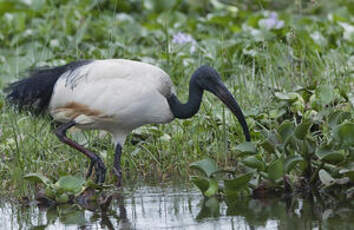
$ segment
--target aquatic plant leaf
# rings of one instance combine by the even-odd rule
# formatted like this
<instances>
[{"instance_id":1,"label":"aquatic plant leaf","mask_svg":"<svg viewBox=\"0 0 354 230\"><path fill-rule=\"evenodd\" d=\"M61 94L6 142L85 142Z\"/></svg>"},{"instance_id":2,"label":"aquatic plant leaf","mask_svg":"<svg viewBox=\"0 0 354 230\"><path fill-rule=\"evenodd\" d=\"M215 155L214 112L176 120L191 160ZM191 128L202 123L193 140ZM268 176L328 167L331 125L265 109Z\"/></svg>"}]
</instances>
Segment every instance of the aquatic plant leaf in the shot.
<instances>
[{"instance_id":1,"label":"aquatic plant leaf","mask_svg":"<svg viewBox=\"0 0 354 230\"><path fill-rule=\"evenodd\" d=\"M278 131L278 132L283 141L283 143L287 141L286 140L292 136L294 132L294 125L291 121L287 120L286 120L279 126Z\"/></svg>"},{"instance_id":2,"label":"aquatic plant leaf","mask_svg":"<svg viewBox=\"0 0 354 230\"><path fill-rule=\"evenodd\" d=\"M218 183L215 179L203 177L193 176L192 178L191 176L191 181L197 186L204 196L209 197L211 197L218 193L219 188Z\"/></svg>"},{"instance_id":3,"label":"aquatic plant leaf","mask_svg":"<svg viewBox=\"0 0 354 230\"><path fill-rule=\"evenodd\" d=\"M297 155L298 156L291 156L286 159L284 165L284 171L287 173L291 171L296 165L300 163L304 163L305 162L303 158L301 156Z\"/></svg>"},{"instance_id":4,"label":"aquatic plant leaf","mask_svg":"<svg viewBox=\"0 0 354 230\"><path fill-rule=\"evenodd\" d=\"M344 150L332 150L330 145L322 145L316 152L317 157L321 160L327 162L327 163L336 164L344 160Z\"/></svg>"},{"instance_id":5,"label":"aquatic plant leaf","mask_svg":"<svg viewBox=\"0 0 354 230\"><path fill-rule=\"evenodd\" d=\"M196 169L203 173L205 176L210 177L213 173L217 171L218 169L216 162L213 159L208 158L195 162L191 163L190 166L191 168Z\"/></svg>"},{"instance_id":6,"label":"aquatic plant leaf","mask_svg":"<svg viewBox=\"0 0 354 230\"><path fill-rule=\"evenodd\" d=\"M288 112L284 109L274 109L270 111L269 112L269 118L273 119L277 119L287 113Z\"/></svg>"},{"instance_id":7,"label":"aquatic plant leaf","mask_svg":"<svg viewBox=\"0 0 354 230\"><path fill-rule=\"evenodd\" d=\"M279 99L280 100L295 101L298 97L302 97L297 93L293 92L285 93L279 92L275 92L275 97Z\"/></svg>"},{"instance_id":8,"label":"aquatic plant leaf","mask_svg":"<svg viewBox=\"0 0 354 230\"><path fill-rule=\"evenodd\" d=\"M235 173L235 171L227 169L218 169L218 170L212 173L212 176L216 175L225 174L230 174L234 175Z\"/></svg>"},{"instance_id":9,"label":"aquatic plant leaf","mask_svg":"<svg viewBox=\"0 0 354 230\"><path fill-rule=\"evenodd\" d=\"M299 98L299 99L291 103L290 110L291 112L295 114L298 113L296 114L301 114L303 113L305 108L305 104L304 100Z\"/></svg>"},{"instance_id":10,"label":"aquatic plant leaf","mask_svg":"<svg viewBox=\"0 0 354 230\"><path fill-rule=\"evenodd\" d=\"M32 182L38 183L42 183L46 185L48 185L52 183L50 179L39 173L30 173L26 175L25 174L24 179L28 180Z\"/></svg>"},{"instance_id":11,"label":"aquatic plant leaf","mask_svg":"<svg viewBox=\"0 0 354 230\"><path fill-rule=\"evenodd\" d=\"M254 156L250 156L242 160L242 163L251 168L253 168L257 169L261 171L264 170L265 166L264 162L258 159L258 158Z\"/></svg>"},{"instance_id":12,"label":"aquatic plant leaf","mask_svg":"<svg viewBox=\"0 0 354 230\"><path fill-rule=\"evenodd\" d=\"M209 186L209 182L208 178L196 176L192 176L191 179L192 183L197 186L202 193L203 194L208 190Z\"/></svg>"},{"instance_id":13,"label":"aquatic plant leaf","mask_svg":"<svg viewBox=\"0 0 354 230\"><path fill-rule=\"evenodd\" d=\"M335 180L326 170L322 169L319 172L319 178L322 183L326 186L329 186L334 184L335 182Z\"/></svg>"},{"instance_id":14,"label":"aquatic plant leaf","mask_svg":"<svg viewBox=\"0 0 354 230\"><path fill-rule=\"evenodd\" d=\"M261 142L260 146L264 148L263 149L269 153L274 153L275 151L275 143L272 143L270 139L265 139L265 140Z\"/></svg>"},{"instance_id":15,"label":"aquatic plant leaf","mask_svg":"<svg viewBox=\"0 0 354 230\"><path fill-rule=\"evenodd\" d=\"M354 123L348 122L345 123L340 125L335 128L334 133L334 138L340 143L344 146L354 146Z\"/></svg>"},{"instance_id":16,"label":"aquatic plant leaf","mask_svg":"<svg viewBox=\"0 0 354 230\"><path fill-rule=\"evenodd\" d=\"M64 192L68 192L77 193L81 191L85 182L85 181L82 177L68 176L62 176L55 184L55 188Z\"/></svg>"},{"instance_id":17,"label":"aquatic plant leaf","mask_svg":"<svg viewBox=\"0 0 354 230\"><path fill-rule=\"evenodd\" d=\"M305 144L307 149L306 150L305 155L311 155L315 154L316 151L318 146L317 147L317 143L315 139L310 136L307 136L305 139L304 144Z\"/></svg>"},{"instance_id":18,"label":"aquatic plant leaf","mask_svg":"<svg viewBox=\"0 0 354 230\"><path fill-rule=\"evenodd\" d=\"M350 178L348 177L342 177L344 178L339 178L335 179L335 183L341 185L342 185L346 184L350 182Z\"/></svg>"},{"instance_id":19,"label":"aquatic plant leaf","mask_svg":"<svg viewBox=\"0 0 354 230\"><path fill-rule=\"evenodd\" d=\"M251 179L253 175L252 171L251 173L249 173L245 174L233 179L224 180L224 190L225 194L229 192L232 192L239 191L248 187L248 183Z\"/></svg>"},{"instance_id":20,"label":"aquatic plant leaf","mask_svg":"<svg viewBox=\"0 0 354 230\"><path fill-rule=\"evenodd\" d=\"M321 111L322 107L321 103L320 102L320 101L316 95L317 94L312 94L314 95L311 95L309 99L309 103L311 107L312 110L315 111Z\"/></svg>"},{"instance_id":21,"label":"aquatic plant leaf","mask_svg":"<svg viewBox=\"0 0 354 230\"><path fill-rule=\"evenodd\" d=\"M50 186L46 186L44 193L46 197L47 195L47 197L52 199L54 200L57 194L56 195L56 191L51 187L53 186L48 185Z\"/></svg>"},{"instance_id":22,"label":"aquatic plant leaf","mask_svg":"<svg viewBox=\"0 0 354 230\"><path fill-rule=\"evenodd\" d=\"M242 152L240 153L249 154L256 154L257 152L257 150L255 146L252 142L244 142L236 146L235 150Z\"/></svg>"},{"instance_id":23,"label":"aquatic plant leaf","mask_svg":"<svg viewBox=\"0 0 354 230\"><path fill-rule=\"evenodd\" d=\"M299 139L303 140L307 134L309 130L312 125L313 124L309 121L305 121L301 122L297 127L296 125L295 132L295 137Z\"/></svg>"},{"instance_id":24,"label":"aquatic plant leaf","mask_svg":"<svg viewBox=\"0 0 354 230\"><path fill-rule=\"evenodd\" d=\"M269 165L267 170L268 176L270 179L275 181L283 176L283 164L281 160L282 159L278 159L276 160L275 160Z\"/></svg>"},{"instance_id":25,"label":"aquatic plant leaf","mask_svg":"<svg viewBox=\"0 0 354 230\"><path fill-rule=\"evenodd\" d=\"M349 119L351 117L351 113L350 112L346 112L338 110L336 110L332 112L328 115L328 125L333 129L339 124L343 122L345 119Z\"/></svg>"},{"instance_id":26,"label":"aquatic plant leaf","mask_svg":"<svg viewBox=\"0 0 354 230\"><path fill-rule=\"evenodd\" d=\"M115 186L111 184L97 184L90 179L88 179L85 183L82 190L89 188L94 189L102 190L103 189L108 189L113 188L111 189L115 188Z\"/></svg>"},{"instance_id":27,"label":"aquatic plant leaf","mask_svg":"<svg viewBox=\"0 0 354 230\"><path fill-rule=\"evenodd\" d=\"M350 180L350 181L354 182L354 168L352 169L343 169L339 170L339 173L349 178Z\"/></svg>"},{"instance_id":28,"label":"aquatic plant leaf","mask_svg":"<svg viewBox=\"0 0 354 230\"><path fill-rule=\"evenodd\" d=\"M66 193L64 193L60 195L55 197L55 201L59 203L65 203L69 202L70 199L68 194Z\"/></svg>"},{"instance_id":29,"label":"aquatic plant leaf","mask_svg":"<svg viewBox=\"0 0 354 230\"><path fill-rule=\"evenodd\" d=\"M335 97L333 87L332 87L328 85L327 86L323 85L316 88L316 93L315 93L317 97L319 102L321 105L325 105L329 104L333 101Z\"/></svg>"},{"instance_id":30,"label":"aquatic plant leaf","mask_svg":"<svg viewBox=\"0 0 354 230\"><path fill-rule=\"evenodd\" d=\"M205 196L207 197L211 197L217 194L219 186L218 187L218 182L214 179L209 179L209 187L204 193Z\"/></svg>"}]
</instances>

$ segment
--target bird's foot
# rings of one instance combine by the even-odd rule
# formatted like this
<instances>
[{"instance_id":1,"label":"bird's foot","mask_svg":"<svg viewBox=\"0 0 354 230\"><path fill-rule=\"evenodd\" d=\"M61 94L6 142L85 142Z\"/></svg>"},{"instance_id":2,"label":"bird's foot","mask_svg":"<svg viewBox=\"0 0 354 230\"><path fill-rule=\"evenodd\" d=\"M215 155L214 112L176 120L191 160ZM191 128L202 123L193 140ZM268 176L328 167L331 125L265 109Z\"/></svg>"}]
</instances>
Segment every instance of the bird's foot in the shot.
<instances>
[{"instance_id":1,"label":"bird's foot","mask_svg":"<svg viewBox=\"0 0 354 230\"><path fill-rule=\"evenodd\" d=\"M116 169L118 168L113 167L113 172L117 177L116 187L119 188L122 186L122 173L120 168Z\"/></svg>"},{"instance_id":2,"label":"bird's foot","mask_svg":"<svg viewBox=\"0 0 354 230\"><path fill-rule=\"evenodd\" d=\"M105 180L106 168L103 162L100 158L96 159L91 159L90 165L88 170L86 174L86 179L90 177L92 174L93 167L95 167L96 181L94 181L98 184L103 184Z\"/></svg>"}]
</instances>

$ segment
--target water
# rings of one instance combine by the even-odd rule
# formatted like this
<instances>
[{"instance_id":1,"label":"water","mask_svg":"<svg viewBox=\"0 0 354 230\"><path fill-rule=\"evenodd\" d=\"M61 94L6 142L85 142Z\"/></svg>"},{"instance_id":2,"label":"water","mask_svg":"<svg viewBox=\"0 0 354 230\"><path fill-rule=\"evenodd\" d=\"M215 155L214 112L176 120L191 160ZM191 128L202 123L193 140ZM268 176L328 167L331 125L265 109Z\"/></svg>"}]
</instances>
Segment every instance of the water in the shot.
<instances>
[{"instance_id":1,"label":"water","mask_svg":"<svg viewBox=\"0 0 354 230\"><path fill-rule=\"evenodd\" d=\"M310 202L299 199L286 202L278 199L266 200L243 199L235 202L228 207L224 202L218 203L216 199L204 200L200 193L191 186L160 185L158 186L140 186L136 188L125 188L123 193L116 194L106 212L99 211L93 212L74 206L62 206L54 208L40 208L34 204L27 206L6 202L0 203L0 229L125 229L234 229L238 230L281 229L287 230L296 229L354 229L354 213L353 204L349 201L343 204L338 204L331 207L325 205L320 201Z\"/></svg>"}]
</instances>

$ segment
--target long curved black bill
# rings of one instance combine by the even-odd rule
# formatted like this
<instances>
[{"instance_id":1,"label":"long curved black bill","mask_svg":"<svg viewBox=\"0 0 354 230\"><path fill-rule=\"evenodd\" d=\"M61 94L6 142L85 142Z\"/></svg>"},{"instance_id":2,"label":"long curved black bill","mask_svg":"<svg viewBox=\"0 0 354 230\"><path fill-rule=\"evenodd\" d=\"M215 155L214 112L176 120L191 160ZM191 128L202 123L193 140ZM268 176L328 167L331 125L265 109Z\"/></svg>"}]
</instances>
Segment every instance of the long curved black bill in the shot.
<instances>
[{"instance_id":1,"label":"long curved black bill","mask_svg":"<svg viewBox=\"0 0 354 230\"><path fill-rule=\"evenodd\" d=\"M210 91L218 97L232 112L237 118L241 125L246 139L246 141L251 141L251 139L248 126L242 111L240 107L233 96L226 87L221 80L214 85Z\"/></svg>"}]
</instances>

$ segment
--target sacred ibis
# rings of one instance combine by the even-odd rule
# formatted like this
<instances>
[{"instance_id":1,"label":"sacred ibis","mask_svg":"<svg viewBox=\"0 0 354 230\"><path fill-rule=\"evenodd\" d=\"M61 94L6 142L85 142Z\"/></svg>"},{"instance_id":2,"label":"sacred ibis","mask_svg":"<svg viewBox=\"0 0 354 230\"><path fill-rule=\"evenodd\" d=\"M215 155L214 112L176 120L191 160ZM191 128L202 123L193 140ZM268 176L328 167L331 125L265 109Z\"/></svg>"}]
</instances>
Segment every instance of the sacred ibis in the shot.
<instances>
[{"instance_id":1,"label":"sacred ibis","mask_svg":"<svg viewBox=\"0 0 354 230\"><path fill-rule=\"evenodd\" d=\"M115 151L113 167L114 174L118 177L118 186L120 185L122 176L120 162L122 147L128 134L136 128L146 124L156 123L166 123L171 121L175 118L186 119L191 117L198 112L202 98L204 89L216 95L229 108L239 121L242 127L246 140L251 141L249 130L241 109L232 95L225 86L217 72L213 68L206 65L199 67L192 75L189 86L189 97L188 102L184 104L179 101L170 78L163 70L152 65L136 61L121 59L110 59L108 60L87 60L73 62L62 66L36 69L30 72L29 77L10 84L7 89L7 98L9 102L14 104L21 108L28 108L38 112L48 111L55 121L62 123L54 132L62 142L78 150L90 158L91 162L86 176L90 177L94 166L96 173L96 182L102 184L105 180L106 166L98 155L75 142L66 136L66 131L71 127L76 126L82 129L99 129L109 131L115 144Z\"/></svg>"}]
</instances>

